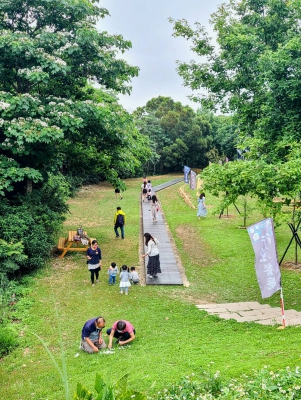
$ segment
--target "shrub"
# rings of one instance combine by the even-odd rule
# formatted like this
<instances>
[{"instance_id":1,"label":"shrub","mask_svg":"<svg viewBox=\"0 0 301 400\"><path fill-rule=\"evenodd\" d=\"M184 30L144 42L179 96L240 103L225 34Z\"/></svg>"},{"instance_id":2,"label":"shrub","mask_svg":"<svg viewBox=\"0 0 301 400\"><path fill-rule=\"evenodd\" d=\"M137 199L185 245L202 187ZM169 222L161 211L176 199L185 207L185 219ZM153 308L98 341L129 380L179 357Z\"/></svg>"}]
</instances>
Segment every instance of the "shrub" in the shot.
<instances>
[{"instance_id":1,"label":"shrub","mask_svg":"<svg viewBox=\"0 0 301 400\"><path fill-rule=\"evenodd\" d=\"M11 328L7 327L1 327L0 325L0 357L1 357L6 354L13 350L18 345L18 341L16 333Z\"/></svg>"},{"instance_id":2,"label":"shrub","mask_svg":"<svg viewBox=\"0 0 301 400\"><path fill-rule=\"evenodd\" d=\"M115 383L111 384L106 383L98 373L95 381L95 389L97 393L96 397L93 397L92 393L88 390L80 383L77 385L77 389L73 397L74 400L103 400L101 399L110 400L129 400L133 399L138 400L144 400L146 399L145 395L140 392L133 390L127 388L127 382L128 374L126 374Z\"/></svg>"},{"instance_id":3,"label":"shrub","mask_svg":"<svg viewBox=\"0 0 301 400\"><path fill-rule=\"evenodd\" d=\"M0 239L0 289L1 291L3 275L14 271L19 268L19 264L23 262L27 257L23 253L23 246L21 242L13 243L8 243L4 240Z\"/></svg>"},{"instance_id":4,"label":"shrub","mask_svg":"<svg viewBox=\"0 0 301 400\"><path fill-rule=\"evenodd\" d=\"M46 184L39 190L33 190L33 192L25 196L17 196L11 202L5 201L1 202L0 207L0 237L6 242L7 246L15 247L19 243L19 257L13 265L10 265L10 270L16 270L21 269L24 271L36 269L42 267L47 259L54 244L56 233L60 228L63 221L65 219L64 214L69 210L66 201L69 195L69 187L63 177L58 177L50 176ZM0 271L5 273L9 271L8 265ZM8 262L6 255L2 252L0 256ZM4 250L8 253L11 249Z\"/></svg>"},{"instance_id":5,"label":"shrub","mask_svg":"<svg viewBox=\"0 0 301 400\"><path fill-rule=\"evenodd\" d=\"M165 389L149 399L158 400L167 400L218 399L225 399L229 400L238 399L259 399L266 400L275 399L279 400L288 399L301 399L301 393L300 380L301 376L299 366L292 370L288 367L276 372L270 371L266 367L259 371L253 371L252 377L244 375L239 379L232 379L228 381L222 381L218 371L214 375L204 370L198 379L195 375L186 377L177 384Z\"/></svg>"},{"instance_id":6,"label":"shrub","mask_svg":"<svg viewBox=\"0 0 301 400\"><path fill-rule=\"evenodd\" d=\"M40 219L36 213L34 208L30 209L25 206L14 206L2 205L0 208L0 230L3 240L13 245L21 241L22 245L19 249L25 257L16 264L14 270L22 268L27 270L41 267L48 256L53 245L52 237L48 235L43 222L43 215Z\"/></svg>"}]
</instances>

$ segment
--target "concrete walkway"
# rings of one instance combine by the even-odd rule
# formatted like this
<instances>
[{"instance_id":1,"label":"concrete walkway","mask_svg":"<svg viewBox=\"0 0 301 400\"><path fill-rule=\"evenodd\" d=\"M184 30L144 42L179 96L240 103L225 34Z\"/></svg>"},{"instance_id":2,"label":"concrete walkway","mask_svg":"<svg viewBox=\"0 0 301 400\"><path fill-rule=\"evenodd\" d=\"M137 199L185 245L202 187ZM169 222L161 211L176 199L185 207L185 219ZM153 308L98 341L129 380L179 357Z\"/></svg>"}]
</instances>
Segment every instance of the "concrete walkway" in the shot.
<instances>
[{"instance_id":1,"label":"concrete walkway","mask_svg":"<svg viewBox=\"0 0 301 400\"><path fill-rule=\"evenodd\" d=\"M150 279L147 275L147 268L148 257L145 258L145 267L146 285L189 285L182 266L181 261L164 217L163 212L159 212L157 216L157 223L152 221L150 202L141 200L142 218L143 230L142 228L143 233L147 232L160 241L160 246L159 244L161 272L157 278ZM152 188L154 193L184 180L182 178L178 178ZM147 247L144 245L144 251L147 252Z\"/></svg>"},{"instance_id":2,"label":"concrete walkway","mask_svg":"<svg viewBox=\"0 0 301 400\"><path fill-rule=\"evenodd\" d=\"M201 309L213 315L217 315L221 318L226 319L234 319L239 322L253 322L264 325L282 325L282 317L281 308L276 307L274 308L266 304L261 304L257 302L240 302L236 303L212 304L203 304L197 305L197 308ZM285 310L285 316L286 326L297 326L301 325L301 313L294 310Z\"/></svg>"}]
</instances>

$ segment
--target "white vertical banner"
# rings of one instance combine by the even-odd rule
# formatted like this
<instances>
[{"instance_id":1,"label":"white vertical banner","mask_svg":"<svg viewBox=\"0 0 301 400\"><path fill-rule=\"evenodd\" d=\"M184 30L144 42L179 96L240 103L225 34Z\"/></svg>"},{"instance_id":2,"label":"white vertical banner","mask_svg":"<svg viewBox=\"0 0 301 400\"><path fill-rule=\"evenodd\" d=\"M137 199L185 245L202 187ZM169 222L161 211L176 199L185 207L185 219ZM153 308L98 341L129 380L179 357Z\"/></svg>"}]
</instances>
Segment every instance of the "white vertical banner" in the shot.
<instances>
[{"instance_id":1,"label":"white vertical banner","mask_svg":"<svg viewBox=\"0 0 301 400\"><path fill-rule=\"evenodd\" d=\"M255 255L255 268L258 282L261 292L262 298L267 298L273 295L277 291L281 289L281 275L278 262L273 222L272 218L268 218L248 227L247 230L251 240Z\"/></svg>"}]
</instances>

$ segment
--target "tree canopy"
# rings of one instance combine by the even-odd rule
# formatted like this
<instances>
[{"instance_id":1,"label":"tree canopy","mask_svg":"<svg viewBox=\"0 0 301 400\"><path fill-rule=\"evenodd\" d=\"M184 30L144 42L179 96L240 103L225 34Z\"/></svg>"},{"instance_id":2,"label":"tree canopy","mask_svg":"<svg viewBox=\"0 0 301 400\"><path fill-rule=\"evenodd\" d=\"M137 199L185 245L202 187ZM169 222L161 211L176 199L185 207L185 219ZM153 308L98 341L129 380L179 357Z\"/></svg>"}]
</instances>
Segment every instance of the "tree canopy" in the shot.
<instances>
[{"instance_id":1,"label":"tree canopy","mask_svg":"<svg viewBox=\"0 0 301 400\"><path fill-rule=\"evenodd\" d=\"M46 179L47 173L56 173L60 172L80 175L83 168L88 175L87 165L94 165L95 171L106 177L109 181L116 182L120 172L134 171L144 153L144 137L139 135L132 122L132 118L118 104L115 97L106 93L106 89L123 93L130 93L130 79L138 74L138 68L131 66L117 57L117 52L123 52L131 47L131 42L125 40L119 35L110 35L106 32L98 32L95 27L96 21L108 14L107 10L98 6L95 1L81 0L72 1L54 0L13 0L9 2L2 2L0 6L0 27L1 31L0 44L0 146L1 150L0 169L0 194L4 195L16 187L16 183L25 181L42 182ZM93 83L101 85L97 95L92 85Z\"/></svg>"},{"instance_id":2,"label":"tree canopy","mask_svg":"<svg viewBox=\"0 0 301 400\"><path fill-rule=\"evenodd\" d=\"M192 42L192 49L204 62L179 63L178 70L185 84L196 90L206 88L206 93L194 96L196 100L201 102L212 109L219 107L224 111L232 113L238 132L238 148L244 152L244 161L237 161L234 166L226 165L214 173L220 173L219 182L222 177L228 176L227 185L233 188L239 184L236 175L247 175L249 184L248 193L256 196L270 206L270 212L274 209L272 205L274 196L283 196L288 203L290 199L298 199L301 191L299 171L296 167L300 163L301 117L300 113L301 95L300 87L301 83L300 20L300 2L296 0L288 2L281 0L232 0L227 4L222 4L211 18L212 25L217 34L217 46L213 45L204 27L197 24L194 29L184 20L174 22L174 35L184 37ZM212 177L214 167L207 174ZM243 183L240 191L244 192Z\"/></svg>"},{"instance_id":3,"label":"tree canopy","mask_svg":"<svg viewBox=\"0 0 301 400\"><path fill-rule=\"evenodd\" d=\"M211 113L200 110L196 112L190 107L175 101L169 97L159 96L148 101L144 107L139 107L134 112L135 120L138 128L141 133L149 137L153 154L149 159L149 168L154 167L148 172L168 172L181 171L184 164L196 168L203 168L208 165L209 161L214 161L227 156L232 159L236 152L234 144L235 138L235 128L231 132L232 121L231 117L216 117Z\"/></svg>"},{"instance_id":4,"label":"tree canopy","mask_svg":"<svg viewBox=\"0 0 301 400\"><path fill-rule=\"evenodd\" d=\"M241 140L240 147L249 149L251 157L264 157L271 162L288 153L280 146L300 139L300 50L300 14L298 1L286 2L282 0L232 0L227 4L221 5L212 17L211 22L217 34L217 45L213 46L204 28L197 23L195 29L191 28L186 21L174 21L175 36L183 36L193 43L192 49L198 55L204 58L204 62L179 63L178 70L185 84L196 90L202 88L208 92L195 97L208 107L215 108L219 106L223 111L235 113ZM275 147L275 140L280 145Z\"/></svg>"},{"instance_id":5,"label":"tree canopy","mask_svg":"<svg viewBox=\"0 0 301 400\"><path fill-rule=\"evenodd\" d=\"M119 105L116 97L118 93L130 93L130 80L138 74L139 69L122 60L119 55L131 47L131 42L123 39L122 35L110 35L106 32L98 32L95 25L97 20L109 14L93 0L13 0L0 3L0 215L1 246L0 269L0 281L3 275L10 274L18 268L31 269L42 266L54 243L54 239L68 209L66 202L72 188L82 183L105 179L115 186L125 189L122 178L134 175L140 168L141 162L149 157L148 138L140 134L133 121L133 117ZM14 254L13 262L9 261L10 254Z\"/></svg>"}]
</instances>

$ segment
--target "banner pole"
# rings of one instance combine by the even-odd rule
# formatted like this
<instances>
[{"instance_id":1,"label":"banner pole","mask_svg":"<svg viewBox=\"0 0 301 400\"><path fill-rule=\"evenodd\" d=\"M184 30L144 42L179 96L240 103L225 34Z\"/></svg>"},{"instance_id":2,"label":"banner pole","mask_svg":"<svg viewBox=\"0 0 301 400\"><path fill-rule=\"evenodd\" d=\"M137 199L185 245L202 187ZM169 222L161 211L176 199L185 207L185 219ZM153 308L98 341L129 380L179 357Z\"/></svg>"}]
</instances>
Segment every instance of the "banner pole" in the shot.
<instances>
[{"instance_id":1,"label":"banner pole","mask_svg":"<svg viewBox=\"0 0 301 400\"><path fill-rule=\"evenodd\" d=\"M283 294L282 287L281 285L280 294L280 301L282 313L282 323L284 329L286 325L285 316L284 305Z\"/></svg>"}]
</instances>

